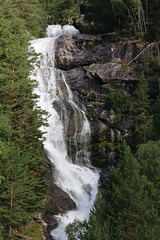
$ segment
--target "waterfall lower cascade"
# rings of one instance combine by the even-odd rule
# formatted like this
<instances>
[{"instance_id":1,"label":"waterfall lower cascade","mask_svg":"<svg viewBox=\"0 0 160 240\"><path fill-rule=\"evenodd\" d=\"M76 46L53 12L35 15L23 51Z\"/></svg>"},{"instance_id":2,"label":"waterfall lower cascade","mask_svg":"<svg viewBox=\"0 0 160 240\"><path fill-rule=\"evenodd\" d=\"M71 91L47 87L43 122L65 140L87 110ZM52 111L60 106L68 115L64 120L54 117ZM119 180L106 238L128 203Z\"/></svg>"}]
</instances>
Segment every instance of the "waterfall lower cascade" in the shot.
<instances>
[{"instance_id":1,"label":"waterfall lower cascade","mask_svg":"<svg viewBox=\"0 0 160 240\"><path fill-rule=\"evenodd\" d=\"M66 82L62 71L54 67L55 51L55 41L57 37L63 34L78 34L79 32L72 26L67 25L63 27L59 25L52 25L47 27L47 37L42 39L36 39L31 42L31 45L37 53L41 53L40 62L40 66L39 68L35 66L35 70L31 76L32 79L36 79L38 83L38 87L33 91L40 96L40 98L37 105L48 112L50 117L48 118L49 127L43 127L42 131L46 132L44 146L47 155L54 167L54 173L55 183L73 199L77 206L75 210L69 211L65 214L55 216L59 223L58 227L51 232L51 236L56 240L67 240L67 237L65 233L65 227L76 219L82 221L88 218L90 209L93 205L98 189L98 185L99 173L90 165L88 148L90 133L90 126L84 111L80 109L78 105L74 102L74 98L70 89Z\"/></svg>"}]
</instances>

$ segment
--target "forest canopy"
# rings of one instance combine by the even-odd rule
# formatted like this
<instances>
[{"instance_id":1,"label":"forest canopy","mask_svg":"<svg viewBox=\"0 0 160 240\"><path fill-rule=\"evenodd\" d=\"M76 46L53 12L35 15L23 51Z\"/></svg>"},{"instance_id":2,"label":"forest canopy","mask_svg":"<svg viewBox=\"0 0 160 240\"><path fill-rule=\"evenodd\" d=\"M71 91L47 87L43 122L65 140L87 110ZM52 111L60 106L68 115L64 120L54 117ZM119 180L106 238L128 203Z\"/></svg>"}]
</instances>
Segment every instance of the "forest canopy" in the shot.
<instances>
[{"instance_id":1,"label":"forest canopy","mask_svg":"<svg viewBox=\"0 0 160 240\"><path fill-rule=\"evenodd\" d=\"M43 141L38 139L43 139L43 134L38 128L46 123L42 118L42 110L34 108L38 96L34 95L32 91L36 84L35 82L30 80L29 75L32 68L32 64L35 62L36 56L34 52L28 51L29 45L29 39L33 36L39 36L43 31L42 27L43 11L38 1L28 1L10 0L6 1L0 0L0 6L1 10L0 15L1 20L0 23L0 239L17 239L20 232L26 232L21 228L31 222L32 214L42 212L44 208L42 203L46 197L48 185L46 179L44 178L45 166L44 156L42 151L43 147Z\"/></svg>"},{"instance_id":2,"label":"forest canopy","mask_svg":"<svg viewBox=\"0 0 160 240\"><path fill-rule=\"evenodd\" d=\"M76 19L78 19L79 24L78 24L82 31L88 33L96 33L117 32L124 35L138 37L155 40L159 38L160 32L160 2L156 0L151 1L147 0L98 0L100 1L86 0L41 0L46 11L48 18L49 23L57 24L57 23L61 24L72 23Z\"/></svg>"}]
</instances>

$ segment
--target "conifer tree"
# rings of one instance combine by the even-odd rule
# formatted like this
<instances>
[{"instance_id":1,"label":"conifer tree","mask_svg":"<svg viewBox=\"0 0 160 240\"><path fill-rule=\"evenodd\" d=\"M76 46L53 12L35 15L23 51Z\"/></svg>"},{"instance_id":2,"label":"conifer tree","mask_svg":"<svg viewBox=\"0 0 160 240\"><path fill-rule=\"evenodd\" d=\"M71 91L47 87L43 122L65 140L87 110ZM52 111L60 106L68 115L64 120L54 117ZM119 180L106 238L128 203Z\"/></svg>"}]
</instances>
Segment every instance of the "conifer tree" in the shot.
<instances>
[{"instance_id":1,"label":"conifer tree","mask_svg":"<svg viewBox=\"0 0 160 240\"><path fill-rule=\"evenodd\" d=\"M14 34L14 29L11 28L9 20L2 19L0 25L0 46L0 60L1 58L0 67L0 79L1 83L0 94L0 102L2 105L2 110L7 113L10 120L10 126L13 132L12 136L12 140L19 148L24 150L26 147L26 153L32 154L28 149L34 149L33 153L28 159L28 160L32 161L32 165L36 164L36 166L41 162L42 158L39 153L35 149L42 148L42 143L38 140L41 138L42 140L42 133L38 128L43 124L44 120L42 117L42 111L37 109L33 110L33 108L35 103L34 99L38 97L32 94L32 90L35 85L34 81L31 81L28 76L31 69L31 62L36 58L31 56L32 52L28 53L28 45L27 42L25 48L21 41L21 38ZM34 161L34 155L38 154L39 158ZM30 57L30 60L27 59Z\"/></svg>"},{"instance_id":2,"label":"conifer tree","mask_svg":"<svg viewBox=\"0 0 160 240\"><path fill-rule=\"evenodd\" d=\"M154 142L155 141L150 141L146 144L142 145L138 148L137 155L138 160L142 167L141 168L141 174L146 182L146 180L150 183L146 186L149 192L149 194L153 199L153 203L157 208L159 211L159 215L160 213L159 207L160 203L160 173L159 175L160 169L160 155L159 151L160 145L160 141Z\"/></svg>"},{"instance_id":3,"label":"conifer tree","mask_svg":"<svg viewBox=\"0 0 160 240\"><path fill-rule=\"evenodd\" d=\"M3 223L4 229L4 237L10 236L14 235L14 230L24 223L29 223L30 219L30 213L41 212L42 210L41 200L45 198L44 192L45 194L46 182L41 178L35 178L29 174L28 169L26 165L26 161L20 156L20 151L15 149L15 147L10 147L6 142L5 148L1 157L1 169L3 169L3 173L5 177L0 186L0 201L1 205L0 212L0 221L2 225Z\"/></svg>"},{"instance_id":4,"label":"conifer tree","mask_svg":"<svg viewBox=\"0 0 160 240\"><path fill-rule=\"evenodd\" d=\"M28 34L32 37L38 36L42 34L46 25L46 19L44 13L42 9L42 5L39 0L6 0L8 1L1 0L0 2L0 6L1 10L0 15L1 18L5 18L12 21L11 22L12 28L14 28L16 33L18 28L19 32L18 33L21 37L24 36L24 31L26 36Z\"/></svg>"},{"instance_id":5,"label":"conifer tree","mask_svg":"<svg viewBox=\"0 0 160 240\"><path fill-rule=\"evenodd\" d=\"M117 168L113 170L112 175L112 184L110 188L106 192L107 201L106 208L106 217L110 223L110 233L111 239L127 239L125 240L134 239L134 240L141 239L145 239L145 240L157 238L160 232L159 228L160 220L157 209L154 205L153 199L149 196L146 187L147 182L148 181L144 182L140 174L140 166L137 161L133 156L129 147L123 142L123 150L117 164Z\"/></svg>"},{"instance_id":6,"label":"conifer tree","mask_svg":"<svg viewBox=\"0 0 160 240\"><path fill-rule=\"evenodd\" d=\"M129 147L123 141L122 149L120 157L117 161L117 167L112 170L111 181L111 185L106 187L102 192L102 196L105 202L100 200L103 199L99 197L96 201L94 206L95 206L91 213L89 221L87 226L79 224L75 226L73 224L72 226L74 230L74 235L72 230L69 236L69 240L79 239L92 240L90 239L106 240L104 239L113 240L117 239L124 240L139 240L143 239L145 240L154 239L158 240L160 232L160 217L158 211L158 207L159 206L155 205L153 197L155 189L151 183L139 172L141 168L137 160L133 156ZM80 233L78 239L76 234L79 230L80 228Z\"/></svg>"},{"instance_id":7,"label":"conifer tree","mask_svg":"<svg viewBox=\"0 0 160 240\"><path fill-rule=\"evenodd\" d=\"M104 219L105 207L105 203L102 197L101 193L99 193L96 198L93 208L91 210L88 222L84 221L82 222L78 221L74 221L73 223L68 225L66 229L67 236L69 240L75 240L79 239L84 240L110 240L109 231L109 223L107 223L105 217Z\"/></svg>"},{"instance_id":8,"label":"conifer tree","mask_svg":"<svg viewBox=\"0 0 160 240\"><path fill-rule=\"evenodd\" d=\"M19 227L29 222L31 213L42 211L42 201L45 197L45 194L47 190L47 184L43 177L44 169L44 159L42 151L39 151L43 148L41 139L43 134L38 128L43 125L44 120L42 117L42 110L33 108L36 103L37 96L32 94L32 90L35 85L35 82L29 79L29 72L36 57L33 52L28 52L28 36L23 35L18 24L16 30L13 26L13 16L11 16L14 11L11 6L11 10L9 13L9 19L1 18L0 25L0 183L0 228L2 231L2 239L10 239L8 238L16 239L15 234Z\"/></svg>"},{"instance_id":9,"label":"conifer tree","mask_svg":"<svg viewBox=\"0 0 160 240\"><path fill-rule=\"evenodd\" d=\"M148 95L149 90L148 83L144 75L144 73L143 72L140 78L139 83L137 86L135 93L135 102L133 108L133 112L132 110L133 115L135 130L135 134L139 139L140 144L141 142L146 143L151 134L151 130L152 126L150 114L149 112L150 104L149 93Z\"/></svg>"}]
</instances>

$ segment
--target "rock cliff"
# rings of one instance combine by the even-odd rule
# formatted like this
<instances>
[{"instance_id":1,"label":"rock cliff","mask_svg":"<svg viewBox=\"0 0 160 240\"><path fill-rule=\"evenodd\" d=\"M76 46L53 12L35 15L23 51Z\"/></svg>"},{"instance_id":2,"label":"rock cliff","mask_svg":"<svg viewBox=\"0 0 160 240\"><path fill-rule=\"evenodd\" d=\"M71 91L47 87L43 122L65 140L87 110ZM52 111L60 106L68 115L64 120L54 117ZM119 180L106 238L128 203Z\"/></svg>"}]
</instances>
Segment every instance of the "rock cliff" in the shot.
<instances>
[{"instance_id":1,"label":"rock cliff","mask_svg":"<svg viewBox=\"0 0 160 240\"><path fill-rule=\"evenodd\" d=\"M146 47L137 41L129 42L114 40L114 35L105 34L103 35L89 35L79 34L77 35L63 35L58 38L56 42L55 58L56 60L56 67L63 70L66 80L70 86L78 102L84 104L86 108L86 113L91 124L92 131L91 142L92 162L93 160L94 165L100 165L107 168L109 164L110 153L112 152L114 143L116 136L121 135L127 136L129 132L129 128L133 120L122 119L121 121L117 121L115 113L113 109L107 107L107 103L109 91L112 89L119 91L124 94L129 93L133 94L139 77L130 64L130 62Z\"/></svg>"}]
</instances>

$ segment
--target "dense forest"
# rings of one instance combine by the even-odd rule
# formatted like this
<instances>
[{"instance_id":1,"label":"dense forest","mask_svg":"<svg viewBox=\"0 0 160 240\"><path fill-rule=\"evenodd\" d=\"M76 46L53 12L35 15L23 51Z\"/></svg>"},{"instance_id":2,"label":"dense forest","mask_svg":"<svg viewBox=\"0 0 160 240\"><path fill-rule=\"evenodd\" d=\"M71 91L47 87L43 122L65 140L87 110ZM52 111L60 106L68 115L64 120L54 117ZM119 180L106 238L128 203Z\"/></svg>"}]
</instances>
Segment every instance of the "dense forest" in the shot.
<instances>
[{"instance_id":1,"label":"dense forest","mask_svg":"<svg viewBox=\"0 0 160 240\"><path fill-rule=\"evenodd\" d=\"M24 239L23 235L35 236L35 239L42 239L36 229L41 232L41 224L38 213L42 213L44 209L44 203L48 197L48 184L45 178L45 159L43 151L43 133L38 129L43 125L47 125L47 114L40 109L34 107L38 98L32 91L37 83L28 77L38 56L29 48L29 40L36 37L44 37L47 24L75 24L84 33L102 34L112 32L126 40L139 39L143 42L154 42L158 45L156 53L151 51L141 56L141 65L134 65L135 69L142 73L134 96L129 95L125 96L111 91L108 102L119 117L131 118L135 121L131 129L131 134L139 136L133 152L124 139L120 139L119 157L116 161L116 167L108 177L110 183L100 190L90 215L89 222L75 222L67 227L66 231L69 239L94 240L131 239L138 240L159 240L160 232L160 134L160 101L159 82L160 60L158 44L160 37L160 5L159 0L101 0L97 1L85 0L0 0L0 121L0 239ZM121 101L121 108L117 103ZM157 86L155 90L155 81Z\"/></svg>"},{"instance_id":2,"label":"dense forest","mask_svg":"<svg viewBox=\"0 0 160 240\"><path fill-rule=\"evenodd\" d=\"M34 106L38 96L34 95L31 91L36 84L36 82L30 80L29 75L36 57L32 51L28 52L29 44L29 39L34 36L39 36L42 32L43 16L43 12L38 1L6 1L0 0L0 6L1 9L0 14L1 19L0 24L0 123L0 211L0 239L16 239L24 234L29 234L29 227L22 229L26 224L30 223L33 218L38 219L38 213L43 211L43 201L45 200L48 186L47 182L44 177L45 165L42 149L43 147L41 139L43 139L42 133L38 128L45 123L45 119L42 119L42 113L41 109L35 109ZM37 234L33 232L32 234Z\"/></svg>"}]
</instances>

